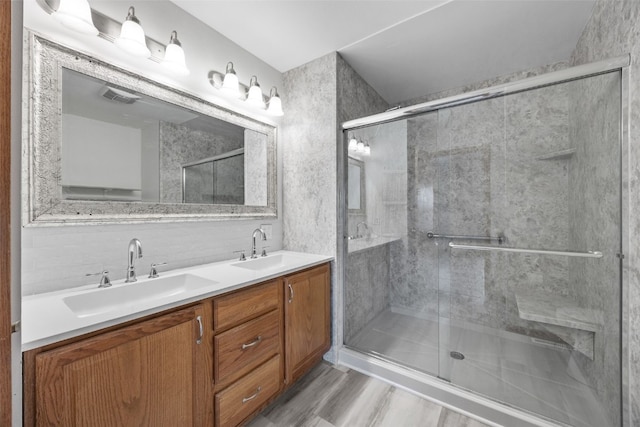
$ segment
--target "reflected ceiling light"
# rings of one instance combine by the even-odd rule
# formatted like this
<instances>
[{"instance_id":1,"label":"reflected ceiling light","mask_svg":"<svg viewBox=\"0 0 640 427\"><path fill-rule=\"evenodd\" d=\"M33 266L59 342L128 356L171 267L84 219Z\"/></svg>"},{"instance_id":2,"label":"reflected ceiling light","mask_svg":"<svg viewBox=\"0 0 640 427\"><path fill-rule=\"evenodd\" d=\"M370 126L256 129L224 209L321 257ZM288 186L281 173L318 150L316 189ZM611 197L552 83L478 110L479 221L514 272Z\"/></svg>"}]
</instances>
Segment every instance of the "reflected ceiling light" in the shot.
<instances>
[{"instance_id":1,"label":"reflected ceiling light","mask_svg":"<svg viewBox=\"0 0 640 427\"><path fill-rule=\"evenodd\" d=\"M281 100L277 92L277 88L273 87L270 92L269 101L269 105L267 111L270 114L274 116L283 116L284 114L282 108Z\"/></svg>"},{"instance_id":2,"label":"reflected ceiling light","mask_svg":"<svg viewBox=\"0 0 640 427\"><path fill-rule=\"evenodd\" d=\"M128 9L128 14L125 21L122 25L120 35L114 42L118 47L133 55L147 58L151 56L151 53L146 44L146 37L138 19L135 15L135 10L133 6Z\"/></svg>"},{"instance_id":3,"label":"reflected ceiling light","mask_svg":"<svg viewBox=\"0 0 640 427\"><path fill-rule=\"evenodd\" d=\"M363 154L365 151L365 146L363 141L361 140L357 142L356 151L358 153Z\"/></svg>"},{"instance_id":4,"label":"reflected ceiling light","mask_svg":"<svg viewBox=\"0 0 640 427\"><path fill-rule=\"evenodd\" d=\"M99 33L98 29L94 26L92 18L90 5L87 0L60 0L58 9L52 13L53 17L62 24L71 29L78 32L91 35L98 35Z\"/></svg>"},{"instance_id":5,"label":"reflected ceiling light","mask_svg":"<svg viewBox=\"0 0 640 427\"><path fill-rule=\"evenodd\" d=\"M176 74L186 76L190 74L185 61L185 55L180 42L177 37L177 32L172 30L169 43L165 49L165 55L161 65L169 69Z\"/></svg>"},{"instance_id":6,"label":"reflected ceiling light","mask_svg":"<svg viewBox=\"0 0 640 427\"><path fill-rule=\"evenodd\" d=\"M352 135L348 143L348 150L351 151L355 151L357 148L358 141L355 136Z\"/></svg>"},{"instance_id":7,"label":"reflected ceiling light","mask_svg":"<svg viewBox=\"0 0 640 427\"><path fill-rule=\"evenodd\" d=\"M239 82L238 78L234 69L232 61L227 63L226 69L224 78L221 89L224 92L228 95L236 98L240 97Z\"/></svg>"},{"instance_id":8,"label":"reflected ceiling light","mask_svg":"<svg viewBox=\"0 0 640 427\"><path fill-rule=\"evenodd\" d=\"M258 82L256 76L252 76L250 80L248 93L246 101L249 104L257 108L264 109L266 106L264 100L262 91Z\"/></svg>"},{"instance_id":9,"label":"reflected ceiling light","mask_svg":"<svg viewBox=\"0 0 640 427\"><path fill-rule=\"evenodd\" d=\"M371 149L368 143L365 142L364 146L363 153L365 156L369 156L371 153Z\"/></svg>"}]
</instances>

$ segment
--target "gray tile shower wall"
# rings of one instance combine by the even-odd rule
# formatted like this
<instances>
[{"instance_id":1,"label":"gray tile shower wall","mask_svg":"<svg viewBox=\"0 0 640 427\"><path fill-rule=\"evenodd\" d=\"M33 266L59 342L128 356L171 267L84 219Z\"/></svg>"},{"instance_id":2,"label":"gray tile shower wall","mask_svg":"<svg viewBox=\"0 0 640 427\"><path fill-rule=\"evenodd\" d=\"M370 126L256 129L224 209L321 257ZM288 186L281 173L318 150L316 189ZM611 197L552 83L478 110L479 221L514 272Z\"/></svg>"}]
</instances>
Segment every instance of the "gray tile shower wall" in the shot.
<instances>
[{"instance_id":1,"label":"gray tile shower wall","mask_svg":"<svg viewBox=\"0 0 640 427\"><path fill-rule=\"evenodd\" d=\"M628 329L627 341L623 343L623 351L628 351L627 375L623 377L623 383L629 387L630 392L625 406L630 414L630 425L640 425L640 241L640 172L640 99L640 80L636 77L629 80L630 112L630 181L628 190L629 204L629 235L624 237L628 239L629 252L626 256L630 267L628 289L628 299L623 302L627 307L628 318L623 318ZM629 0L618 1L600 0L595 3L593 14L584 31L571 58L571 63L577 65L622 55L631 54L631 69L636 71L640 63L640 2Z\"/></svg>"},{"instance_id":2,"label":"gray tile shower wall","mask_svg":"<svg viewBox=\"0 0 640 427\"><path fill-rule=\"evenodd\" d=\"M566 262L542 257L473 252L451 251L444 240L429 240L425 234L430 231L441 234L506 236L510 246L549 248L566 247L568 237L566 165L550 162L535 162L535 157L564 148L567 144L567 96L562 88L547 88L535 92L481 102L439 111L408 121L408 167L409 195L406 282L395 281L392 293L392 306L404 308L430 317L449 314L457 319L534 336L549 336L541 326L519 318L515 300L515 291L534 288L562 294L567 294ZM436 304L439 290L441 298L440 313Z\"/></svg>"},{"instance_id":3,"label":"gray tile shower wall","mask_svg":"<svg viewBox=\"0 0 640 427\"><path fill-rule=\"evenodd\" d=\"M386 244L377 246L359 251L349 253L347 259L346 273L345 298L344 305L349 309L345 311L344 328L344 337L346 344L369 322L381 312L389 306L390 273L390 247L393 243Z\"/></svg>"},{"instance_id":4,"label":"gray tile shower wall","mask_svg":"<svg viewBox=\"0 0 640 427\"><path fill-rule=\"evenodd\" d=\"M338 252L338 236L344 233L337 218L338 182L338 150L342 149L340 125L343 121L384 111L389 105L335 52L284 73L283 103L287 105L287 113L284 118L281 131L283 146L283 185L286 190L283 195L284 247L289 249L336 256ZM342 283L338 284L335 268L333 268L333 282L336 286L332 291L333 344L338 344L342 338L336 331L342 331ZM328 359L334 358L330 353Z\"/></svg>"}]
</instances>

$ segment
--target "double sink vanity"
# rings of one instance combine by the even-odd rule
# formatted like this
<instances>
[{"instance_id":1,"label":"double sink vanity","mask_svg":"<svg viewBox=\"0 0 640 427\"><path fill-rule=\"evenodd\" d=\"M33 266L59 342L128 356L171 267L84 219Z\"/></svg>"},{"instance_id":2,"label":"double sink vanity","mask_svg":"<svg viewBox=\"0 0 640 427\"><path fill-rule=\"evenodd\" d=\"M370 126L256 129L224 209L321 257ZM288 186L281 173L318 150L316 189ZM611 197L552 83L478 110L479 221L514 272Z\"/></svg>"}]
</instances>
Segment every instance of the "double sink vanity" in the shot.
<instances>
[{"instance_id":1,"label":"double sink vanity","mask_svg":"<svg viewBox=\"0 0 640 427\"><path fill-rule=\"evenodd\" d=\"M134 283L114 282L111 287L98 288L98 284L32 296L23 298L24 425L197 425L236 426L248 420L319 361L330 345L330 257L285 251L280 251L256 259L227 261L160 273L160 277L139 279Z\"/></svg>"},{"instance_id":2,"label":"double sink vanity","mask_svg":"<svg viewBox=\"0 0 640 427\"><path fill-rule=\"evenodd\" d=\"M330 347L330 257L283 251L251 259L227 261L168 271L152 267L149 277L133 270L133 259L141 254L140 242L134 238L129 246L128 280L109 281L105 273L91 285L22 297L23 419L24 426L58 425L63 426L234 426L243 424L311 368ZM23 226L39 236L38 227L67 227L71 235L78 227L107 225L146 224L159 230L168 222L227 221L249 220L278 221L277 123L245 116L188 93L64 46L28 31L25 45L29 66L23 82L28 98L23 115L30 125L23 145ZM190 244L176 237L168 245L185 250ZM49 280L58 284L66 279L59 268ZM109 259L94 264L114 265Z\"/></svg>"}]
</instances>

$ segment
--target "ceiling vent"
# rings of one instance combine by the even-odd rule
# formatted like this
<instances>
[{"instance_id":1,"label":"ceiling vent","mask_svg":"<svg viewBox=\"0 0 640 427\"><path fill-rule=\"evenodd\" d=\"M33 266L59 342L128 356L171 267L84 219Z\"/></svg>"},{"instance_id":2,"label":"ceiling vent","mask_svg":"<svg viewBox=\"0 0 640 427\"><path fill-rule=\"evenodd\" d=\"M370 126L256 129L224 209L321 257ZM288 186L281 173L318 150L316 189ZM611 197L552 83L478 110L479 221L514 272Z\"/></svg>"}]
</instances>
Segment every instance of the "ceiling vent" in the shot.
<instances>
[{"instance_id":1,"label":"ceiling vent","mask_svg":"<svg viewBox=\"0 0 640 427\"><path fill-rule=\"evenodd\" d=\"M109 86L105 86L103 90L101 95L105 98L117 102L127 104L131 104L135 102L140 99L140 97L132 93L119 89L114 88Z\"/></svg>"}]
</instances>

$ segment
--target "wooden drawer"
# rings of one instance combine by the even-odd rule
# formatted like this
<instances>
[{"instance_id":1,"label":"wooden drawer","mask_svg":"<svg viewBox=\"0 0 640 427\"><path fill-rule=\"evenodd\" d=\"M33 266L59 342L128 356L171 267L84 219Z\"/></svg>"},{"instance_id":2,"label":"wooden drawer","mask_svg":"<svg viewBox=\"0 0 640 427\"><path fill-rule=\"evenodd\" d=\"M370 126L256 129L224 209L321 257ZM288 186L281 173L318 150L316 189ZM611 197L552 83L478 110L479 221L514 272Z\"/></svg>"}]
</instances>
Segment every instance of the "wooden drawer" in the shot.
<instances>
[{"instance_id":1,"label":"wooden drawer","mask_svg":"<svg viewBox=\"0 0 640 427\"><path fill-rule=\"evenodd\" d=\"M246 320L253 318L263 313L273 310L279 306L280 299L281 280L279 279L248 289L236 292L229 295L214 299L214 330L223 330L241 323Z\"/></svg>"},{"instance_id":2,"label":"wooden drawer","mask_svg":"<svg viewBox=\"0 0 640 427\"><path fill-rule=\"evenodd\" d=\"M260 317L229 330L214 337L215 382L219 384L231 379L238 378L281 351L281 316L279 310L274 310Z\"/></svg>"},{"instance_id":3,"label":"wooden drawer","mask_svg":"<svg viewBox=\"0 0 640 427\"><path fill-rule=\"evenodd\" d=\"M235 426L241 422L248 416L259 408L280 390L281 367L280 356L278 355L256 369L229 387L220 392L215 395L215 412L216 426L220 427Z\"/></svg>"}]
</instances>

